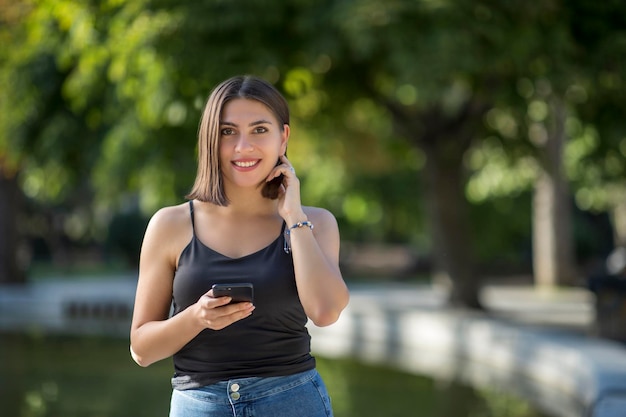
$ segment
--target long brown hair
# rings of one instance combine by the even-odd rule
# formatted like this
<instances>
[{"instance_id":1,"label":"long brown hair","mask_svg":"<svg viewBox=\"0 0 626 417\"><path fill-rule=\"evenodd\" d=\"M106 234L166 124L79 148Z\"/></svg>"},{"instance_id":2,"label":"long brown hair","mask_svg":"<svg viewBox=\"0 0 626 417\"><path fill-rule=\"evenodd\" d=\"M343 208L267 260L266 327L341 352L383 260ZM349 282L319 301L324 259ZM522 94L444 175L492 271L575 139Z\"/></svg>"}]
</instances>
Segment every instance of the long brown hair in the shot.
<instances>
[{"instance_id":1,"label":"long brown hair","mask_svg":"<svg viewBox=\"0 0 626 417\"><path fill-rule=\"evenodd\" d=\"M289 125L289 109L286 100L274 86L262 79L254 76L246 75L233 77L224 81L214 88L207 101L200 121L198 133L198 167L195 182L190 192L186 197L222 206L228 205L228 200L225 194L219 156L220 134L220 124L223 107L230 100L237 98L243 98L255 100L262 103L274 114L282 131L285 124ZM262 195L267 198L276 199L282 180L282 176L265 184L261 191Z\"/></svg>"}]
</instances>

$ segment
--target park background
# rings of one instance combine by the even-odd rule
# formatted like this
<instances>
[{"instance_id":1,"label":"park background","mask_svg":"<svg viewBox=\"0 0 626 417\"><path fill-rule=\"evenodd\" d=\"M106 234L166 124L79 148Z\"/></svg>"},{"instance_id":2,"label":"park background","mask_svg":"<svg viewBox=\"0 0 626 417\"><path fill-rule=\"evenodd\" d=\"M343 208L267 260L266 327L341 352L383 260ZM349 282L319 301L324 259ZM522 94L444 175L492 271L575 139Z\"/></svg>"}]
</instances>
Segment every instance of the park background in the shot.
<instances>
[{"instance_id":1,"label":"park background","mask_svg":"<svg viewBox=\"0 0 626 417\"><path fill-rule=\"evenodd\" d=\"M89 276L136 270L143 232L150 216L161 206L181 203L194 180L196 164L196 135L201 109L212 87L234 74L258 74L276 85L287 98L292 110L292 136L288 153L301 178L303 202L328 208L337 216L342 236L342 266L347 282L427 281L447 289L449 306L480 310L483 283L520 281L546 289L586 286L590 277L606 274L605 258L626 241L626 4L620 1L556 0L542 1L365 0L205 1L136 0L82 1L54 0L24 1L2 0L0 22L0 233L0 282L19 285L51 276Z\"/></svg>"}]
</instances>

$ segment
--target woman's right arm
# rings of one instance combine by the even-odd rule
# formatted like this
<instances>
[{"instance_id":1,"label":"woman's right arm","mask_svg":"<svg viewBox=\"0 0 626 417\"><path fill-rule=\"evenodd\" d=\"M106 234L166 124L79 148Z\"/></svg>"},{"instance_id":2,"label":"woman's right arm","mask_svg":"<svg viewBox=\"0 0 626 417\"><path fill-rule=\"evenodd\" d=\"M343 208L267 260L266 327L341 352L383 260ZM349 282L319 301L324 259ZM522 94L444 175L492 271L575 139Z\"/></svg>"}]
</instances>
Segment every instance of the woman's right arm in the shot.
<instances>
[{"instance_id":1,"label":"woman's right arm","mask_svg":"<svg viewBox=\"0 0 626 417\"><path fill-rule=\"evenodd\" d=\"M146 366L173 355L205 328L219 330L251 314L254 307L246 303L224 306L231 300L227 297L212 298L210 291L202 296L197 302L169 319L172 297L173 279L179 254L191 238L191 228L188 210L181 211L182 206L161 209L151 219L146 230L141 250L138 282L130 334L131 344L130 348L133 359L141 366Z\"/></svg>"}]
</instances>

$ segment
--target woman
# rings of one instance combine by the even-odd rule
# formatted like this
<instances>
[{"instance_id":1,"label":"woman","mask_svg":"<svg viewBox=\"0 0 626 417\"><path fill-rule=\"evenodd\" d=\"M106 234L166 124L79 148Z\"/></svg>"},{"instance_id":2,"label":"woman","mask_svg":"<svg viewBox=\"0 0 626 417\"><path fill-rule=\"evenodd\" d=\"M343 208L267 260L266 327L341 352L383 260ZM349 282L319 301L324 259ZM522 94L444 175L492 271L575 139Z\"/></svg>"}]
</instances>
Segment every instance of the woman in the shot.
<instances>
[{"instance_id":1,"label":"woman","mask_svg":"<svg viewBox=\"0 0 626 417\"><path fill-rule=\"evenodd\" d=\"M334 216L325 209L301 206L299 179L285 154L290 135L289 112L285 99L271 84L252 76L237 76L222 82L210 95L200 122L198 144L199 162L196 180L185 204L160 209L149 222L142 247L137 291L131 331L131 356L142 367L173 355L175 371L170 417L221 416L332 416L330 400L310 352L310 338L305 326L309 318L317 327L333 324L348 303L349 295L338 265L340 234ZM254 302L231 303L231 297L214 297L212 284L245 282L254 285Z\"/></svg>"}]
</instances>

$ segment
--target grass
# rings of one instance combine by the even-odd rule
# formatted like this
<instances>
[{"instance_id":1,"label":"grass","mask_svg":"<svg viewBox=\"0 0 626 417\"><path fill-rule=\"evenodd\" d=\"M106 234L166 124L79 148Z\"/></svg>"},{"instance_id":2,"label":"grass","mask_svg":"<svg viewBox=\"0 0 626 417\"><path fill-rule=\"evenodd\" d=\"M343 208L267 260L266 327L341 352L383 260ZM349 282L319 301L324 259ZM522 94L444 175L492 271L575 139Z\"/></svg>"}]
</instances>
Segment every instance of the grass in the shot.
<instances>
[{"instance_id":1,"label":"grass","mask_svg":"<svg viewBox=\"0 0 626 417\"><path fill-rule=\"evenodd\" d=\"M127 340L93 337L47 337L30 335L0 334L0 414L13 417L90 417L167 416L170 394L171 360L166 360L146 368L140 368L130 360ZM355 361L318 358L318 368L326 383L333 402L336 417L403 417L417 415L424 417L547 417L532 410L527 403L499 392L489 393L451 382L443 384L432 379L378 366L366 365Z\"/></svg>"},{"instance_id":2,"label":"grass","mask_svg":"<svg viewBox=\"0 0 626 417\"><path fill-rule=\"evenodd\" d=\"M1 400L3 415L19 417L94 417L117 416L146 416L163 415L168 406L170 365L166 361L144 370L133 364L128 353L127 343L121 340L100 338L46 338L17 335L2 335L2 375L11 377L0 381Z\"/></svg>"}]
</instances>

